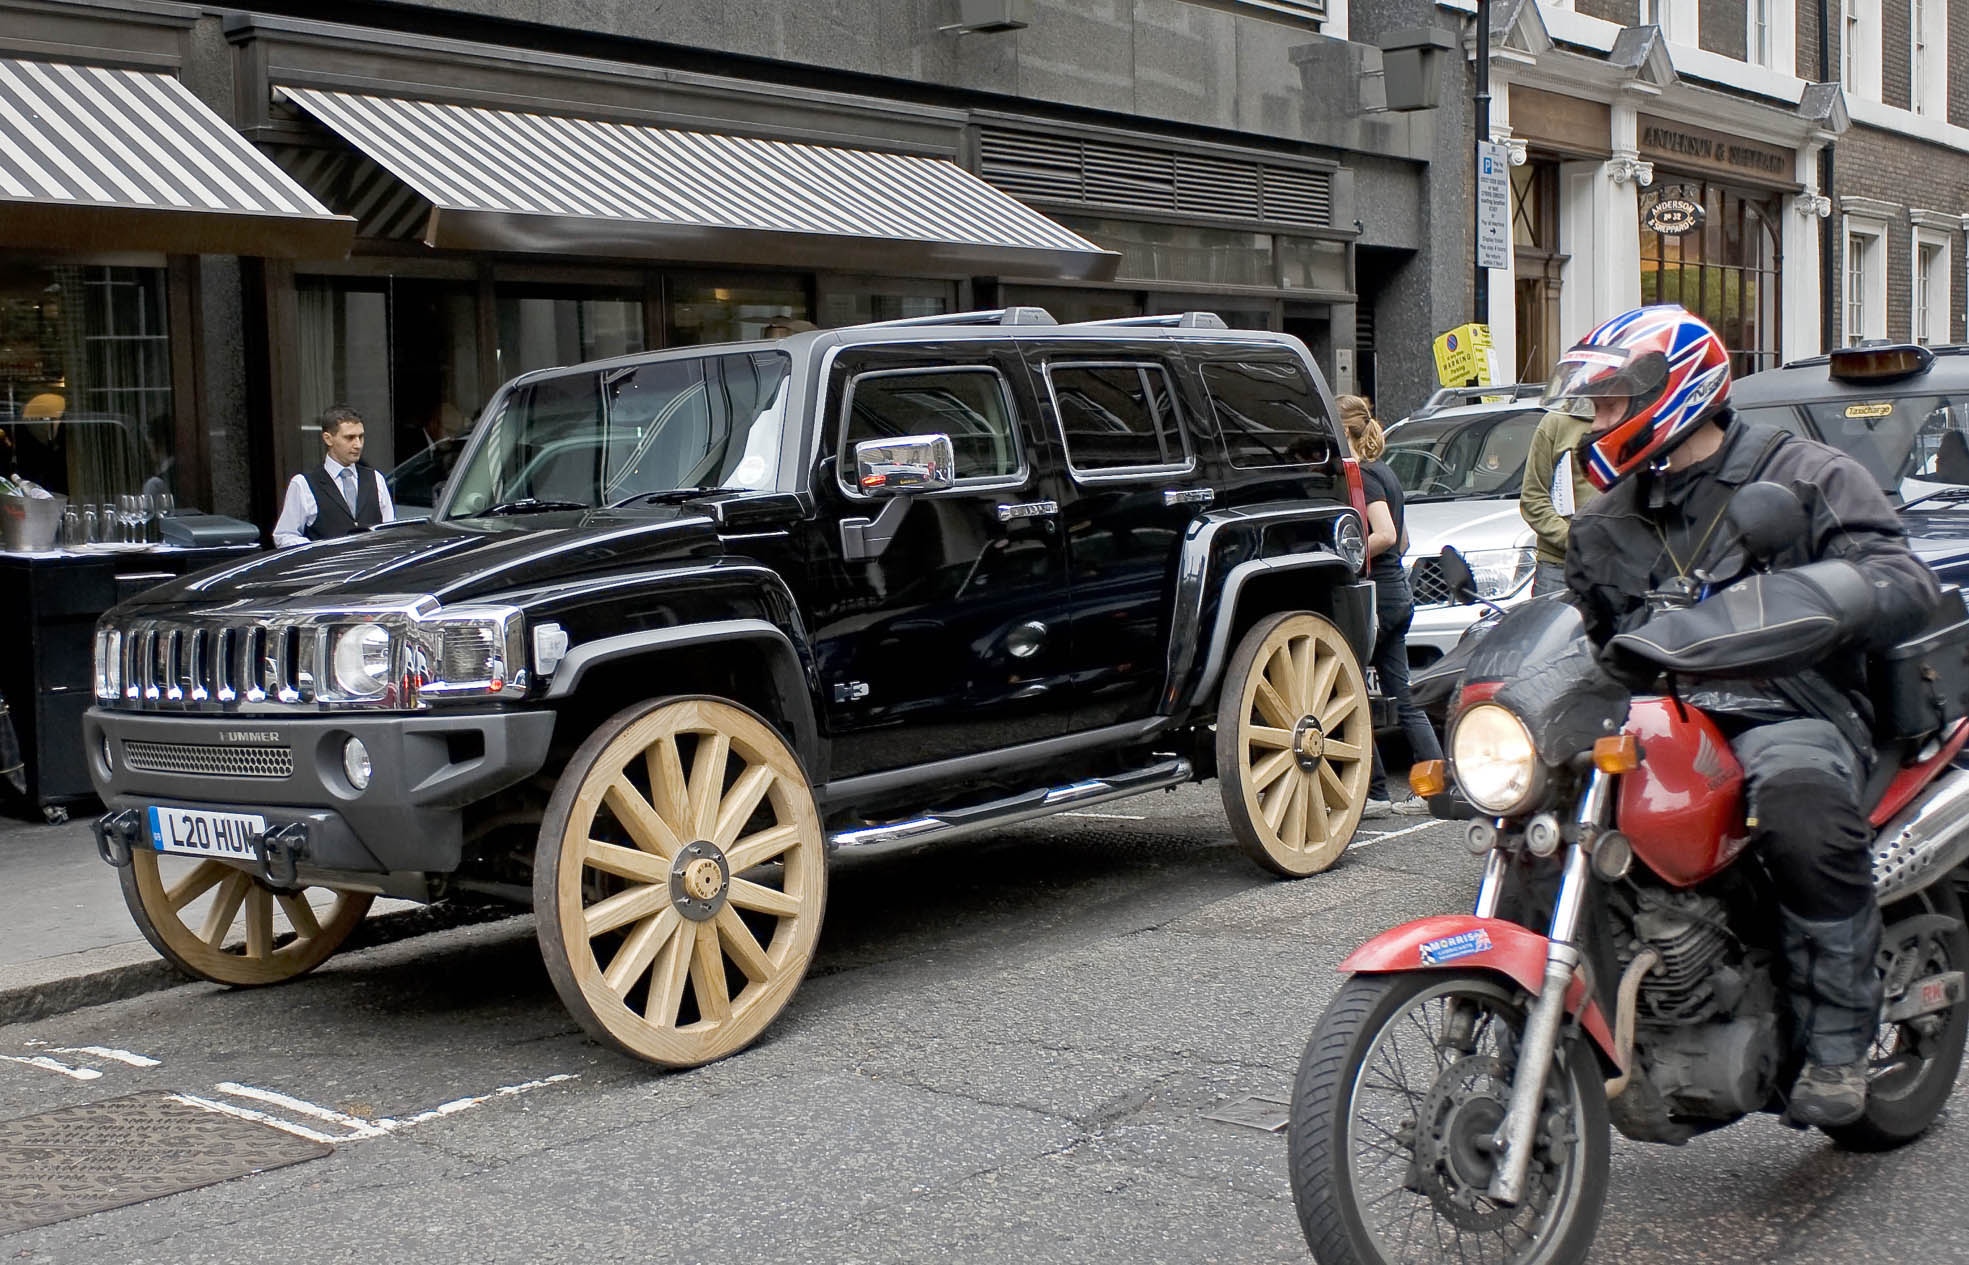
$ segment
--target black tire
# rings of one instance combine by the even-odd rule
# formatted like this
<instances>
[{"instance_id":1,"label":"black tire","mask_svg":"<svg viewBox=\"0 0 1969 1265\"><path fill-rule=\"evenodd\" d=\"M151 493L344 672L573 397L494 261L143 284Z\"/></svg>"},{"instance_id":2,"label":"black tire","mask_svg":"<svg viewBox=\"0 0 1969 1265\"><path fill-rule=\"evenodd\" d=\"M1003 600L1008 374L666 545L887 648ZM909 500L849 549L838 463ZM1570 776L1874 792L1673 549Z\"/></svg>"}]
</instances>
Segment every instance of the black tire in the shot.
<instances>
[{"instance_id":1,"label":"black tire","mask_svg":"<svg viewBox=\"0 0 1969 1265\"><path fill-rule=\"evenodd\" d=\"M1857 1123L1824 1130L1840 1148L1873 1153L1898 1148L1922 1136L1940 1115L1954 1088L1969 1033L1969 1003L1959 1003L1933 1017L1941 1021L1927 1034L1913 1026L1921 1021L1881 1026L1876 1037L1866 1112ZM1954 931L1929 939L1916 976L1969 969L1969 929L1963 925L1963 908L1951 882L1946 879L1883 912L1889 928L1899 920L1929 912L1956 919Z\"/></svg>"},{"instance_id":2,"label":"black tire","mask_svg":"<svg viewBox=\"0 0 1969 1265\"><path fill-rule=\"evenodd\" d=\"M1426 1232L1419 1252L1394 1251L1376 1237L1363 1215L1363 1197L1356 1187L1354 1125L1369 1063L1387 1034L1396 1031L1417 1008L1449 997L1472 1000L1501 1019L1513 1049L1524 1020L1522 995L1488 974L1421 974L1354 976L1333 999L1306 1048L1294 1083L1289 1130L1289 1165L1294 1201L1308 1245L1320 1265L1405 1265L1459 1258L1457 1251ZM1584 1259L1597 1229L1608 1180L1610 1133L1601 1069L1592 1052L1576 1041L1562 1049L1560 1078L1548 1090L1548 1104L1558 1105L1555 1091L1563 1088L1573 1124L1573 1144L1560 1165L1543 1211L1533 1215L1528 1241L1514 1249L1498 1244L1513 1265L1564 1265ZM1439 1205L1413 1193L1433 1230L1445 1223ZM1399 1160L1401 1148L1382 1143L1369 1147Z\"/></svg>"}]
</instances>

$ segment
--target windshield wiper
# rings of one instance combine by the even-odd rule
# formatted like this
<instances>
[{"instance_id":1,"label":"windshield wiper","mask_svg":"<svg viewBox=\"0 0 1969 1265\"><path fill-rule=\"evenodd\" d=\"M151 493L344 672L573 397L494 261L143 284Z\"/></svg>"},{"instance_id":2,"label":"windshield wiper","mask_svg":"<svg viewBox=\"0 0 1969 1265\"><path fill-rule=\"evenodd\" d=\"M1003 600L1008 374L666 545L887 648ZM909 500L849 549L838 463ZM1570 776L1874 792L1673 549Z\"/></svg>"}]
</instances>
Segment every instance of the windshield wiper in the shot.
<instances>
[{"instance_id":1,"label":"windshield wiper","mask_svg":"<svg viewBox=\"0 0 1969 1265\"><path fill-rule=\"evenodd\" d=\"M594 507L583 503L560 500L543 500L527 497L494 505L475 514L471 517L502 516L566 510L588 510Z\"/></svg>"},{"instance_id":2,"label":"windshield wiper","mask_svg":"<svg viewBox=\"0 0 1969 1265\"><path fill-rule=\"evenodd\" d=\"M695 499L715 492L740 489L729 489L714 485L698 485L693 487L665 489L635 493L608 504L605 508L616 509L638 504L657 504Z\"/></svg>"},{"instance_id":3,"label":"windshield wiper","mask_svg":"<svg viewBox=\"0 0 1969 1265\"><path fill-rule=\"evenodd\" d=\"M1904 503L1898 508L1903 512L1916 506L1932 501L1956 502L1969 500L1969 486L1953 486L1939 489Z\"/></svg>"}]
</instances>

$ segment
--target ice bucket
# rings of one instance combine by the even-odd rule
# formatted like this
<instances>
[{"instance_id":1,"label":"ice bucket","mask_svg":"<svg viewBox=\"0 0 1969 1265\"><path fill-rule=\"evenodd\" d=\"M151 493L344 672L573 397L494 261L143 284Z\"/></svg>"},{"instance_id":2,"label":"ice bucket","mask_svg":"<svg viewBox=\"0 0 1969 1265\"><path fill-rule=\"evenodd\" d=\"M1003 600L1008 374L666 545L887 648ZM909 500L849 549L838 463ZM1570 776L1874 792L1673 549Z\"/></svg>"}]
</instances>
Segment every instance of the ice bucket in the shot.
<instances>
[{"instance_id":1,"label":"ice bucket","mask_svg":"<svg viewBox=\"0 0 1969 1265\"><path fill-rule=\"evenodd\" d=\"M50 550L56 547L67 502L67 497L58 495L46 498L28 497L0 492L0 547L9 552L29 552Z\"/></svg>"}]
</instances>

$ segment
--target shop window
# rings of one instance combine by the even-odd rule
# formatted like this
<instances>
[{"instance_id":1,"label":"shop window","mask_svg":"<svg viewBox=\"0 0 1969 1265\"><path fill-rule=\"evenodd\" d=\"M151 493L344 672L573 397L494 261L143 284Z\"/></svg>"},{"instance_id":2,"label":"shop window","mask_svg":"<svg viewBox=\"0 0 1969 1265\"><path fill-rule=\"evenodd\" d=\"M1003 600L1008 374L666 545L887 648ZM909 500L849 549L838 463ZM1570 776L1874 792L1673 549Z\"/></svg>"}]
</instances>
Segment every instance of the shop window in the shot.
<instances>
[{"instance_id":1,"label":"shop window","mask_svg":"<svg viewBox=\"0 0 1969 1265\"><path fill-rule=\"evenodd\" d=\"M1302 289L1349 293L1353 290L1349 273L1347 244L1341 241L1282 236L1277 238L1281 285L1289 289Z\"/></svg>"},{"instance_id":2,"label":"shop window","mask_svg":"<svg viewBox=\"0 0 1969 1265\"><path fill-rule=\"evenodd\" d=\"M1640 258L1643 303L1678 303L1708 322L1732 351L1733 371L1744 375L1779 363L1779 319L1782 277L1779 221L1781 199L1734 187L1664 176L1643 195ZM1685 231L1673 232L1646 228L1652 206L1665 198L1689 203L1701 209Z\"/></svg>"},{"instance_id":3,"label":"shop window","mask_svg":"<svg viewBox=\"0 0 1969 1265\"><path fill-rule=\"evenodd\" d=\"M914 318L943 314L956 310L954 283L914 279L833 275L820 278L819 324L832 328L872 322Z\"/></svg>"},{"instance_id":4,"label":"shop window","mask_svg":"<svg viewBox=\"0 0 1969 1265\"><path fill-rule=\"evenodd\" d=\"M1848 345L1866 338L1886 338L1886 305L1885 224L1849 217L1846 235L1844 302L1845 319L1843 332Z\"/></svg>"},{"instance_id":5,"label":"shop window","mask_svg":"<svg viewBox=\"0 0 1969 1265\"><path fill-rule=\"evenodd\" d=\"M160 268L0 262L0 458L8 471L85 504L140 491L178 493L165 272Z\"/></svg>"},{"instance_id":6,"label":"shop window","mask_svg":"<svg viewBox=\"0 0 1969 1265\"><path fill-rule=\"evenodd\" d=\"M1952 308L1950 246L1950 237L1941 232L1917 227L1914 232L1914 256L1912 308L1912 330L1914 341L1928 345L1949 343Z\"/></svg>"},{"instance_id":7,"label":"shop window","mask_svg":"<svg viewBox=\"0 0 1969 1265\"><path fill-rule=\"evenodd\" d=\"M1212 401L1214 418L1232 465L1243 468L1320 464L1328 459L1333 450L1335 430L1320 404L1320 397L1296 361L1255 360L1207 362L1201 370Z\"/></svg>"},{"instance_id":8,"label":"shop window","mask_svg":"<svg viewBox=\"0 0 1969 1265\"><path fill-rule=\"evenodd\" d=\"M1185 468L1190 461L1166 372L1158 365L1121 364L1117 365L1055 365L1048 368L1047 377L1065 441L1069 463L1075 473L1098 473L1148 469L1165 470Z\"/></svg>"},{"instance_id":9,"label":"shop window","mask_svg":"<svg viewBox=\"0 0 1969 1265\"><path fill-rule=\"evenodd\" d=\"M641 293L616 290L571 290L501 285L496 298L498 376L504 380L528 371L638 352L646 348Z\"/></svg>"},{"instance_id":10,"label":"shop window","mask_svg":"<svg viewBox=\"0 0 1969 1265\"><path fill-rule=\"evenodd\" d=\"M681 275L670 280L668 345L695 345L761 339L779 332L779 323L787 320L812 321L812 305L807 287L801 278L764 275L733 277Z\"/></svg>"},{"instance_id":11,"label":"shop window","mask_svg":"<svg viewBox=\"0 0 1969 1265\"><path fill-rule=\"evenodd\" d=\"M1044 309L1062 324L1129 317L1145 314L1144 296L1137 292L1129 291L1028 286L1004 286L1001 292L1001 302L1008 306L1032 306ZM1211 307L1207 299L1200 298L1194 301L1199 307ZM1180 307L1165 310L1186 310Z\"/></svg>"}]
</instances>

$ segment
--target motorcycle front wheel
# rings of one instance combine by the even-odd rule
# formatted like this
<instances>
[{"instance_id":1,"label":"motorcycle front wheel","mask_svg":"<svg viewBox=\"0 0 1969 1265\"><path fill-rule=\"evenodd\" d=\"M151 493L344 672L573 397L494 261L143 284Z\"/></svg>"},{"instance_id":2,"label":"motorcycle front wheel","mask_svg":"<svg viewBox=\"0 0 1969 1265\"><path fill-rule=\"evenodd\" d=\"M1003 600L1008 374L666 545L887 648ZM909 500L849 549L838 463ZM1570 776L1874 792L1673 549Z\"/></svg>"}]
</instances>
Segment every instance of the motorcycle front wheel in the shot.
<instances>
[{"instance_id":1,"label":"motorcycle front wheel","mask_svg":"<svg viewBox=\"0 0 1969 1265\"><path fill-rule=\"evenodd\" d=\"M1296 1208L1309 1246L1320 1265L1417 1265L1447 1261L1482 1261L1510 1265L1560 1265L1584 1259L1596 1231L1608 1181L1610 1132L1601 1070L1591 1051L1575 1041L1564 1045L1548 1081L1526 1196L1516 1205L1499 1204L1486 1194L1493 1168L1490 1139L1506 1113L1525 1016L1524 995L1488 974L1426 974L1354 976L1335 996L1305 1050L1294 1085L1289 1134L1290 1177Z\"/></svg>"}]
</instances>

